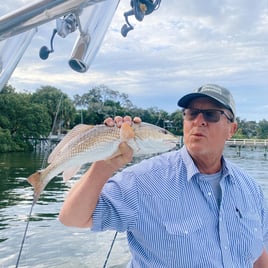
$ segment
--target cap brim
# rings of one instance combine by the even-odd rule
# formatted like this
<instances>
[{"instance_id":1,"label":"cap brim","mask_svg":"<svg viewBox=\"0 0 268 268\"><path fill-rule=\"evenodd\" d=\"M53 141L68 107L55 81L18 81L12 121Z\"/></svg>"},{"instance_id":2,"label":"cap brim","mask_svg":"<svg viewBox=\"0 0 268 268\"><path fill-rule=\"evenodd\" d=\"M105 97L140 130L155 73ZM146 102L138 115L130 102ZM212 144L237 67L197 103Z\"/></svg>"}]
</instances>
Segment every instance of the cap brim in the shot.
<instances>
[{"instance_id":1,"label":"cap brim","mask_svg":"<svg viewBox=\"0 0 268 268\"><path fill-rule=\"evenodd\" d=\"M191 93L189 94L188 94L184 96L180 99L179 100L177 104L179 106L185 108L187 108L190 102L194 99L200 97L210 97L206 95L201 93Z\"/></svg>"}]
</instances>

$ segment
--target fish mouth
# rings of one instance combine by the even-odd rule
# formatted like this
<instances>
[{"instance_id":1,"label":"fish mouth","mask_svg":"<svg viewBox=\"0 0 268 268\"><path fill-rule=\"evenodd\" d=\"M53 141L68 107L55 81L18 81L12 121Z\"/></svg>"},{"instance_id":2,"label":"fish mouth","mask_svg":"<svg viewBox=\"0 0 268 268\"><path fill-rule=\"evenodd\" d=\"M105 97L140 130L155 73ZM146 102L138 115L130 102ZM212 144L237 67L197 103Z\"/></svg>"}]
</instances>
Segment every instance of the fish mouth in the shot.
<instances>
[{"instance_id":1,"label":"fish mouth","mask_svg":"<svg viewBox=\"0 0 268 268\"><path fill-rule=\"evenodd\" d=\"M169 144L178 144L179 141L177 140L167 140L165 141L164 142L164 143Z\"/></svg>"},{"instance_id":2,"label":"fish mouth","mask_svg":"<svg viewBox=\"0 0 268 268\"><path fill-rule=\"evenodd\" d=\"M165 140L163 141L163 145L166 146L171 147L171 149L176 147L180 144L179 140L175 140L171 139L172 140Z\"/></svg>"}]
</instances>

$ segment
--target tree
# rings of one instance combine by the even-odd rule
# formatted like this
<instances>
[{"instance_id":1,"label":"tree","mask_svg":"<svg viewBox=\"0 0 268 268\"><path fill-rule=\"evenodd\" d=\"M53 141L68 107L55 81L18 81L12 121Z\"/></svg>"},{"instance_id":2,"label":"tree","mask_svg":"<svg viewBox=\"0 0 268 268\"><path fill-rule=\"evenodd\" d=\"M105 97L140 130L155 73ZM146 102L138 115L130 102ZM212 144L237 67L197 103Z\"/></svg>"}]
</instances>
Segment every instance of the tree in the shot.
<instances>
[{"instance_id":1,"label":"tree","mask_svg":"<svg viewBox=\"0 0 268 268\"><path fill-rule=\"evenodd\" d=\"M1 141L0 146L0 150L1 154L3 152L17 151L21 149L17 147L15 142L14 142L12 138L9 130L5 129L2 129L0 126L0 139Z\"/></svg>"},{"instance_id":2,"label":"tree","mask_svg":"<svg viewBox=\"0 0 268 268\"><path fill-rule=\"evenodd\" d=\"M257 137L261 139L267 139L268 137L268 121L264 119L260 121L259 121L257 129Z\"/></svg>"},{"instance_id":3,"label":"tree","mask_svg":"<svg viewBox=\"0 0 268 268\"><path fill-rule=\"evenodd\" d=\"M51 119L50 121L52 122L50 127L54 134L58 133L62 129L67 129L73 126L76 111L73 103L71 99L65 94L60 90L54 87L48 86L44 86L36 90L32 95L31 102L38 104L43 104L46 108Z\"/></svg>"},{"instance_id":4,"label":"tree","mask_svg":"<svg viewBox=\"0 0 268 268\"><path fill-rule=\"evenodd\" d=\"M175 111L175 112L171 114L170 119L173 123L173 128L172 133L174 133L174 134L182 136L183 134L183 115L181 110L179 110Z\"/></svg>"},{"instance_id":5,"label":"tree","mask_svg":"<svg viewBox=\"0 0 268 268\"><path fill-rule=\"evenodd\" d=\"M99 85L91 89L86 93L81 96L77 95L74 96L74 103L76 106L81 108L80 113L76 115L78 121L82 116L84 123L89 124L98 124L102 123L105 118L109 116L121 115L125 115L125 112L132 106L133 106L127 95L111 89L104 85ZM85 114L83 111L85 108L87 111Z\"/></svg>"},{"instance_id":6,"label":"tree","mask_svg":"<svg viewBox=\"0 0 268 268\"><path fill-rule=\"evenodd\" d=\"M6 85L1 89L0 94L10 94L15 93L15 88L10 85Z\"/></svg>"},{"instance_id":7,"label":"tree","mask_svg":"<svg viewBox=\"0 0 268 268\"><path fill-rule=\"evenodd\" d=\"M257 133L257 126L258 124L254 121L246 121L245 119L241 120L238 116L237 121L238 125L238 129L235 135L234 134L234 138L251 138L256 137Z\"/></svg>"},{"instance_id":8,"label":"tree","mask_svg":"<svg viewBox=\"0 0 268 268\"><path fill-rule=\"evenodd\" d=\"M2 93L0 96L0 117L1 141L2 145L0 150L5 151L16 151L23 150L29 147L30 144L27 140L28 137L37 138L48 134L50 129L50 120L46 108L42 105L32 104L30 94L22 93Z\"/></svg>"},{"instance_id":9,"label":"tree","mask_svg":"<svg viewBox=\"0 0 268 268\"><path fill-rule=\"evenodd\" d=\"M183 136L183 116L182 111L178 110L170 114L163 110L153 107L145 109L134 106L128 98L127 94L109 89L106 85L101 85L93 88L83 95L75 95L73 101L59 89L49 86L45 86L38 89L33 94L27 93L16 93L14 88L7 84L0 92L0 152L17 151L29 149L28 138L39 138L44 136L48 136L52 129L54 124L58 127L54 129L54 134L61 128L69 129L82 122L86 124L101 124L105 117L119 115L123 116L128 115L133 117L138 116L145 122L151 123L167 129L176 135ZM237 120L239 128L233 138L259 138L268 139L268 121L264 119L257 123L254 121L241 120L238 116Z\"/></svg>"}]
</instances>

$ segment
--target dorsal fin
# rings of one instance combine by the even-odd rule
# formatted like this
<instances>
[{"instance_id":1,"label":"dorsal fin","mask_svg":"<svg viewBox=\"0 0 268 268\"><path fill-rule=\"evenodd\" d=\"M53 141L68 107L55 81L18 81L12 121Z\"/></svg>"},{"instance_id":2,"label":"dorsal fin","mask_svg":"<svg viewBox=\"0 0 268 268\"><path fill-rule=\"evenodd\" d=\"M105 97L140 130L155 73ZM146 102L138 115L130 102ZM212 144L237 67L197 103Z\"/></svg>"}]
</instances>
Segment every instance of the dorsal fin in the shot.
<instances>
[{"instance_id":1,"label":"dorsal fin","mask_svg":"<svg viewBox=\"0 0 268 268\"><path fill-rule=\"evenodd\" d=\"M49 164L60 154L62 150L65 146L67 144L75 137L78 135L87 131L94 127L94 125L78 124L80 125L77 125L66 134L65 136L58 144L51 153L48 158L48 161L47 161Z\"/></svg>"}]
</instances>

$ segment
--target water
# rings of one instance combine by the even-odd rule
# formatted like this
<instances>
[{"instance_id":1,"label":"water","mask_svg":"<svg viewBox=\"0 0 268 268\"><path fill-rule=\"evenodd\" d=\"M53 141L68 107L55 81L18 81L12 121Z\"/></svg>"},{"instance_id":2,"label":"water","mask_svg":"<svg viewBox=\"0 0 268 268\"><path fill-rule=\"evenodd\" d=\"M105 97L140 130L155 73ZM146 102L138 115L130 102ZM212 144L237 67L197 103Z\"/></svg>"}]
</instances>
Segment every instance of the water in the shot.
<instances>
[{"instance_id":1,"label":"water","mask_svg":"<svg viewBox=\"0 0 268 268\"><path fill-rule=\"evenodd\" d=\"M57 218L58 214L66 193L75 180L65 184L60 177L51 181L38 202L34 207L19 265L19 267L82 267L103 267L108 252L115 233L116 232L93 233L87 229L69 228L62 225ZM32 202L32 189L26 180L29 175L34 172L42 166L43 158L42 154L30 153L14 153L10 154L0 154L0 267L15 267L22 239ZM125 267L130 257L126 240L124 234L118 234L113 250L108 263L108 267Z\"/></svg>"},{"instance_id":2,"label":"water","mask_svg":"<svg viewBox=\"0 0 268 268\"><path fill-rule=\"evenodd\" d=\"M87 229L70 228L63 226L57 219L58 213L62 205L66 193L76 180L72 180L66 184L62 182L61 177L58 177L49 183L37 204L34 207L20 261L18 267L35 267L39 268L48 267L70 268L85 267L103 267L108 252L114 236L115 232L92 233ZM25 227L27 222L32 200L32 187L27 183L26 178L42 166L44 155L37 153L11 153L9 154L0 154L0 268L15 267ZM237 153L235 148L228 148L225 152L226 156L253 175L261 185L268 201L268 161L264 154L264 148L259 148L252 150L250 148L242 149L240 157ZM116 241L106 267L115 268L125 267L130 257L126 240L124 234L118 234Z\"/></svg>"}]
</instances>

